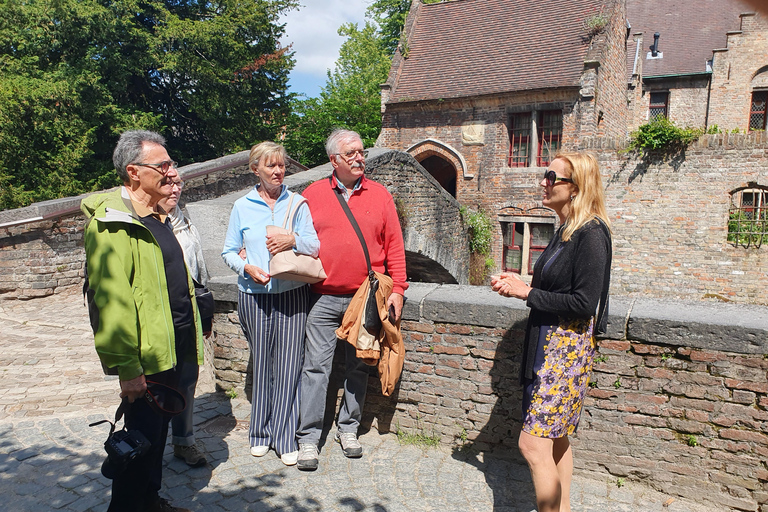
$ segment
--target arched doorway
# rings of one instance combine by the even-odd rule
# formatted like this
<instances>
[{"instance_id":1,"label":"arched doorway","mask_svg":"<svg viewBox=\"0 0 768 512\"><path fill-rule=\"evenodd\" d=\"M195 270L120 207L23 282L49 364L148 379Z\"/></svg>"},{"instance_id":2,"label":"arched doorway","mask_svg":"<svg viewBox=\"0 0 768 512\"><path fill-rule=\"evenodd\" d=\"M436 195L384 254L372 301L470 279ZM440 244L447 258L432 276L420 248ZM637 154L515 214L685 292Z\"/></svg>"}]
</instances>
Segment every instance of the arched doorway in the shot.
<instances>
[{"instance_id":1,"label":"arched doorway","mask_svg":"<svg viewBox=\"0 0 768 512\"><path fill-rule=\"evenodd\" d=\"M438 182L444 189L454 197L456 197L456 171L451 163L436 155L431 155L420 161L420 163Z\"/></svg>"},{"instance_id":2,"label":"arched doorway","mask_svg":"<svg viewBox=\"0 0 768 512\"><path fill-rule=\"evenodd\" d=\"M466 162L461 154L449 145L435 139L426 139L408 148L407 152L413 156L438 182L441 186L455 198L457 194L457 177L460 175L466 178L473 177L467 174Z\"/></svg>"}]
</instances>

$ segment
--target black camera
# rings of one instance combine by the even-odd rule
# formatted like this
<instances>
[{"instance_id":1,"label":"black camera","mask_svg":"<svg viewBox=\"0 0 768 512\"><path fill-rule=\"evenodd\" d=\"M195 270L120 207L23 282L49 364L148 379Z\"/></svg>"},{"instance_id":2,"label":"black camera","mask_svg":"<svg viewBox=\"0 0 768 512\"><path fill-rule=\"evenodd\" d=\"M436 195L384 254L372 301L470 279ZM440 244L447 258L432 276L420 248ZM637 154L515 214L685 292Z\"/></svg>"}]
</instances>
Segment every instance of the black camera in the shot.
<instances>
[{"instance_id":1,"label":"black camera","mask_svg":"<svg viewBox=\"0 0 768 512\"><path fill-rule=\"evenodd\" d=\"M133 460L144 455L149 451L151 444L141 432L137 430L119 430L110 434L104 445L108 456L102 465L101 472L106 478L113 479L125 470L128 464Z\"/></svg>"}]
</instances>

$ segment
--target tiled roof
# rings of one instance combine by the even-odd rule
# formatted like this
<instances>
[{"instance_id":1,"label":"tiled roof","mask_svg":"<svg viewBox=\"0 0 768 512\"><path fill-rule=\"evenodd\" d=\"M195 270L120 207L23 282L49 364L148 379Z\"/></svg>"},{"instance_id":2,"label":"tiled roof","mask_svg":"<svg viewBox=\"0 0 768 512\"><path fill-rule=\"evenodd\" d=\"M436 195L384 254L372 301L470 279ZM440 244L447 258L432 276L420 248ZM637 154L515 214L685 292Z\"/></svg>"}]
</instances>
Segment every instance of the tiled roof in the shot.
<instances>
[{"instance_id":1,"label":"tiled roof","mask_svg":"<svg viewBox=\"0 0 768 512\"><path fill-rule=\"evenodd\" d=\"M706 72L706 62L712 58L712 50L726 47L726 32L739 30L740 22L739 13L755 11L748 4L735 0L627 0L627 19L631 26L631 35L639 32L643 32L643 46L640 50L640 57L643 61L642 76L663 76ZM660 33L659 48L663 55L661 59L646 59L655 31ZM635 47L630 38L627 55L628 67L628 76L632 73L635 54Z\"/></svg>"},{"instance_id":2,"label":"tiled roof","mask_svg":"<svg viewBox=\"0 0 768 512\"><path fill-rule=\"evenodd\" d=\"M421 5L409 37L408 56L402 63L398 80L393 84L390 102L465 97L525 90L577 86L588 46L581 21L597 11L602 2L598 0L455 0L447 2Z\"/></svg>"}]
</instances>

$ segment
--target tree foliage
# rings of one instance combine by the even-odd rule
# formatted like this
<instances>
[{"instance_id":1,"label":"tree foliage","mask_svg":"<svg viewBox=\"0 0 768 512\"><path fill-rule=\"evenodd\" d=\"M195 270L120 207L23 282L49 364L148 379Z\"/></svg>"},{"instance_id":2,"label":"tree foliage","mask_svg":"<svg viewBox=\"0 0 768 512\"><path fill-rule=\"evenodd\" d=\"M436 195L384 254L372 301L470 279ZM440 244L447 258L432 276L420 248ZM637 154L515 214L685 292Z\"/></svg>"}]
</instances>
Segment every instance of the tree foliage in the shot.
<instances>
[{"instance_id":1,"label":"tree foliage","mask_svg":"<svg viewBox=\"0 0 768 512\"><path fill-rule=\"evenodd\" d=\"M381 129L381 106L380 85L386 81L395 49L411 2L400 0L376 0L366 10L367 21L362 29L352 23L343 24L338 30L338 34L347 38L343 44L334 70L328 72L327 81L318 98L296 98L292 105L292 113L287 124L285 144L290 154L305 165L312 166L321 164L327 161L324 144L329 133L337 127L354 130L361 134L365 146L370 148L374 144Z\"/></svg>"},{"instance_id":2,"label":"tree foliage","mask_svg":"<svg viewBox=\"0 0 768 512\"><path fill-rule=\"evenodd\" d=\"M76 194L116 184L110 156L119 133L132 127L158 130L168 138L170 156L182 163L205 160L246 148L256 141L274 138L287 116L291 95L286 93L288 74L293 65L292 53L278 45L284 26L276 24L280 14L297 6L296 0L223 0L216 2L187 0L0 0L0 163L0 209L19 207L30 202Z\"/></svg>"}]
</instances>

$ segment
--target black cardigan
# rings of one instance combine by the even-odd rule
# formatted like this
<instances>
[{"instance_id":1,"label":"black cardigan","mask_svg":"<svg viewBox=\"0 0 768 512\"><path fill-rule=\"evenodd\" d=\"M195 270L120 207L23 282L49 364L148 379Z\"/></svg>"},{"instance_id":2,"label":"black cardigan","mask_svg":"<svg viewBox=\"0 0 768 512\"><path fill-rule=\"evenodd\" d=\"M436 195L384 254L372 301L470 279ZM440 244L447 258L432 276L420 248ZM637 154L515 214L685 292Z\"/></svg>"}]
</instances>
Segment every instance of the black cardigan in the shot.
<instances>
[{"instance_id":1,"label":"black cardigan","mask_svg":"<svg viewBox=\"0 0 768 512\"><path fill-rule=\"evenodd\" d=\"M597 313L594 332L601 333L605 330L612 253L610 232L603 222L594 219L575 231L567 243L560 240L561 226L536 263L527 304L531 309L526 330L521 365L521 379L532 379L540 326L559 325L561 318L572 319L588 319Z\"/></svg>"}]
</instances>

